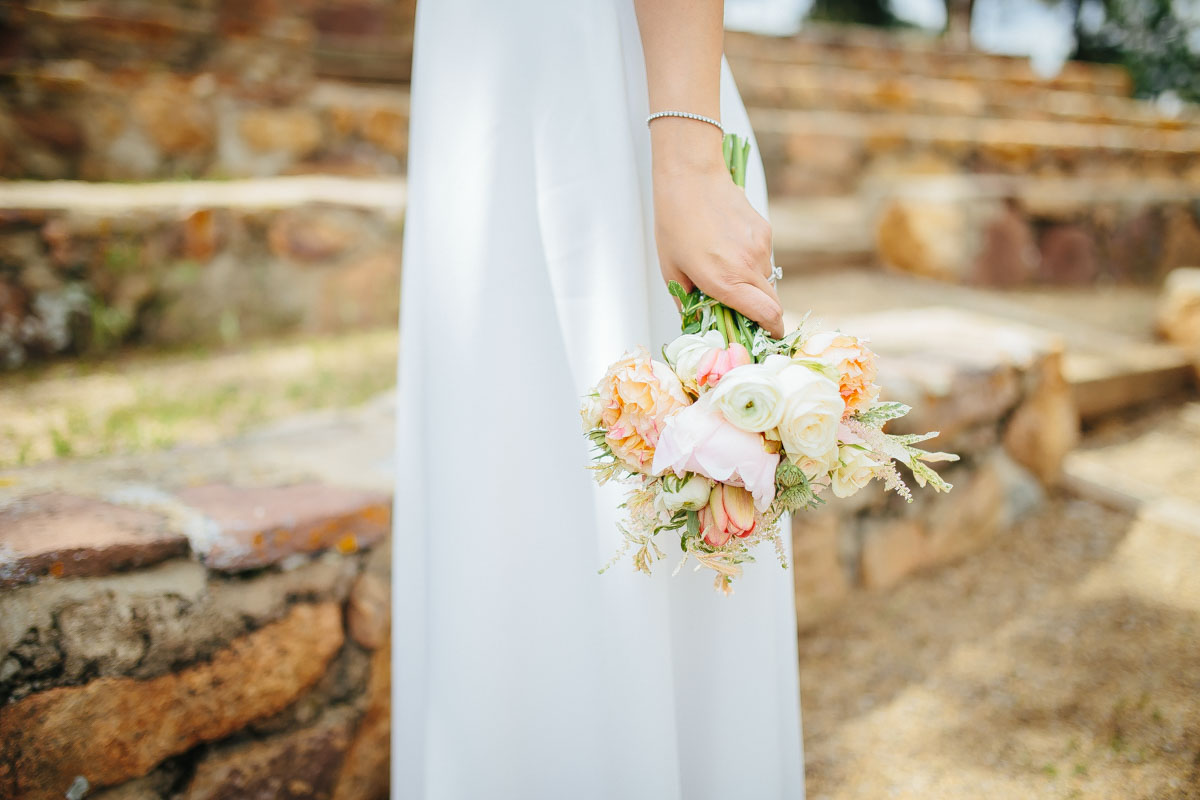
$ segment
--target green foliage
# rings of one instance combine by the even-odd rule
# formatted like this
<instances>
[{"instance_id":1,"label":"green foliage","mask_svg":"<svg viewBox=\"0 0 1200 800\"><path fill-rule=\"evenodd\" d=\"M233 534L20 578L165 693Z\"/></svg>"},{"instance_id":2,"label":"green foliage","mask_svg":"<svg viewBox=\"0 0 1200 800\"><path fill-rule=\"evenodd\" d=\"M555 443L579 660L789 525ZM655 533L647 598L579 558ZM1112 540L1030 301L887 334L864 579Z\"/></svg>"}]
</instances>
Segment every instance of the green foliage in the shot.
<instances>
[{"instance_id":1,"label":"green foliage","mask_svg":"<svg viewBox=\"0 0 1200 800\"><path fill-rule=\"evenodd\" d=\"M93 298L90 311L91 329L88 347L92 354L106 353L114 349L123 342L133 326L134 320L132 315L123 309L107 305L102 300Z\"/></svg>"},{"instance_id":2,"label":"green foliage","mask_svg":"<svg viewBox=\"0 0 1200 800\"><path fill-rule=\"evenodd\" d=\"M902 417L910 411L911 407L899 402L886 402L877 404L866 410L856 415L856 419L864 425L872 427L881 427L885 422Z\"/></svg>"},{"instance_id":3,"label":"green foliage","mask_svg":"<svg viewBox=\"0 0 1200 800\"><path fill-rule=\"evenodd\" d=\"M906 24L893 14L889 0L815 0L809 15L815 20L839 23L849 23L869 25L879 27L897 27Z\"/></svg>"},{"instance_id":4,"label":"green foliage","mask_svg":"<svg viewBox=\"0 0 1200 800\"><path fill-rule=\"evenodd\" d=\"M1135 95L1142 97L1154 97L1168 91L1175 92L1183 100L1200 103L1200 55L1189 46L1189 39L1200 39L1200 15L1183 16L1179 13L1183 5L1167 0L1090 0L1103 7L1103 21L1098 26L1088 25L1087 20L1096 7L1080 0L1068 0L1074 9L1077 45L1074 57L1083 60L1123 64L1129 71L1134 83Z\"/></svg>"}]
</instances>

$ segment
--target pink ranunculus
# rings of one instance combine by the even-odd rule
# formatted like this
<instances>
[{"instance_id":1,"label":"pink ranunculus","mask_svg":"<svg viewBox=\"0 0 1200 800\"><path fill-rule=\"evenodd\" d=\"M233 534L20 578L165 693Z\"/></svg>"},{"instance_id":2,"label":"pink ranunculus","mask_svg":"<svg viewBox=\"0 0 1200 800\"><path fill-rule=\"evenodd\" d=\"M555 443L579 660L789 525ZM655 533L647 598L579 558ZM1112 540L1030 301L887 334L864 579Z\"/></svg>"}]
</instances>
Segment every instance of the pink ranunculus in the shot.
<instances>
[{"instance_id":1,"label":"pink ranunculus","mask_svg":"<svg viewBox=\"0 0 1200 800\"><path fill-rule=\"evenodd\" d=\"M775 492L775 472L781 456L767 451L764 437L761 433L747 432L733 426L713 404L710 393L705 393L694 403L675 412L668 417L658 440L651 469L652 474L660 475L669 469L681 477L688 472L695 472L719 482L743 487L752 494L757 508L764 512L773 500Z\"/></svg>"},{"instance_id":2,"label":"pink ranunculus","mask_svg":"<svg viewBox=\"0 0 1200 800\"><path fill-rule=\"evenodd\" d=\"M743 538L752 534L756 526L756 517L753 497L745 489L717 482L711 491L708 503L700 512L700 532L705 542L714 547L722 547L731 536Z\"/></svg>"},{"instance_id":3,"label":"pink ranunculus","mask_svg":"<svg viewBox=\"0 0 1200 800\"><path fill-rule=\"evenodd\" d=\"M716 385L725 374L736 367L752 363L753 359L742 344L734 342L724 349L717 349L711 350L704 355L698 364L696 380L698 385L711 387Z\"/></svg>"}]
</instances>

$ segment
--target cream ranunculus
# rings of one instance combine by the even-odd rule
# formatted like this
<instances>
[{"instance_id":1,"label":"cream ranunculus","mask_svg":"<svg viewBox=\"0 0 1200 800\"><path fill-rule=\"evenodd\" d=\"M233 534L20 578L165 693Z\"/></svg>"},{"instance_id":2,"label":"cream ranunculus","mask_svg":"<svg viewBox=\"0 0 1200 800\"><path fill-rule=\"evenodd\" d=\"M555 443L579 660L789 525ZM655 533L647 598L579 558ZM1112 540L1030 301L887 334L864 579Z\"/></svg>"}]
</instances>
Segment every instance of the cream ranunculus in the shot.
<instances>
[{"instance_id":1,"label":"cream ranunculus","mask_svg":"<svg viewBox=\"0 0 1200 800\"><path fill-rule=\"evenodd\" d=\"M672 514L680 510L698 510L707 505L711 489L711 482L706 478L697 474L692 474L674 491L663 490L658 496L661 502L663 509Z\"/></svg>"},{"instance_id":2,"label":"cream ranunculus","mask_svg":"<svg viewBox=\"0 0 1200 800\"><path fill-rule=\"evenodd\" d=\"M712 393L712 400L730 423L743 430L750 432L763 432L773 429L779 424L783 410L783 397L777 377L777 370L765 364L750 364L737 367L726 374Z\"/></svg>"},{"instance_id":3,"label":"cream ranunculus","mask_svg":"<svg viewBox=\"0 0 1200 800\"><path fill-rule=\"evenodd\" d=\"M783 408L777 431L788 457L794 459L799 456L824 457L836 446L838 426L846 407L836 383L808 367L792 362L784 356L771 356L763 363L777 371L777 382L783 396Z\"/></svg>"},{"instance_id":4,"label":"cream ranunculus","mask_svg":"<svg viewBox=\"0 0 1200 800\"><path fill-rule=\"evenodd\" d=\"M875 476L875 469L881 465L871 458L868 452L853 446L842 446L839 451L839 463L832 473L832 489L835 495L840 498L850 497L870 482Z\"/></svg>"},{"instance_id":5,"label":"cream ranunculus","mask_svg":"<svg viewBox=\"0 0 1200 800\"><path fill-rule=\"evenodd\" d=\"M664 356L684 385L693 392L697 392L698 388L696 383L697 367L701 359L710 351L724 348L725 342L720 333L714 329L702 334L682 334L664 347Z\"/></svg>"},{"instance_id":6,"label":"cream ranunculus","mask_svg":"<svg viewBox=\"0 0 1200 800\"><path fill-rule=\"evenodd\" d=\"M580 410L584 433L587 433L601 427L604 410L604 405L598 394L591 394L584 397Z\"/></svg>"},{"instance_id":7,"label":"cream ranunculus","mask_svg":"<svg viewBox=\"0 0 1200 800\"><path fill-rule=\"evenodd\" d=\"M837 466L839 450L835 444L826 454L817 457L801 454L789 458L804 474L805 478L811 483L819 483L827 485L830 479L830 472Z\"/></svg>"}]
</instances>

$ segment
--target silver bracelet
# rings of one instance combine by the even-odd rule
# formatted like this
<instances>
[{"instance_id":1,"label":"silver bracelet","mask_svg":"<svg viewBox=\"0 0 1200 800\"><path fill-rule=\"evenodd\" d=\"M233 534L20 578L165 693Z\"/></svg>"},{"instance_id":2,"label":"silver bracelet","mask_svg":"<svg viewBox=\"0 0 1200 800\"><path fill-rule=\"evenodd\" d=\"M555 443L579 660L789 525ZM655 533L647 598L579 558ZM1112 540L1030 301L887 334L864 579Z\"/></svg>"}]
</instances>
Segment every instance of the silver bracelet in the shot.
<instances>
[{"instance_id":1,"label":"silver bracelet","mask_svg":"<svg viewBox=\"0 0 1200 800\"><path fill-rule=\"evenodd\" d=\"M687 112L675 111L662 111L648 115L646 122L647 126L656 119L667 117L675 117L694 120L704 122L712 125L716 127L724 134L724 129L722 125L718 120L705 116Z\"/></svg>"}]
</instances>

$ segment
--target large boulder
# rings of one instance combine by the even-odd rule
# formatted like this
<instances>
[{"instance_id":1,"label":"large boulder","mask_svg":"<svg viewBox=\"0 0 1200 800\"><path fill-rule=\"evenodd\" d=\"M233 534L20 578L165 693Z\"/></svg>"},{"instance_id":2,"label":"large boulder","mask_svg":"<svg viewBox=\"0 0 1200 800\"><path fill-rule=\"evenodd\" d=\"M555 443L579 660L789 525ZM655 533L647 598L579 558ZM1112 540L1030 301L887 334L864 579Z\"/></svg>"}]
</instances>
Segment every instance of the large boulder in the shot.
<instances>
[{"instance_id":1,"label":"large boulder","mask_svg":"<svg viewBox=\"0 0 1200 800\"><path fill-rule=\"evenodd\" d=\"M1166 339L1178 345L1188 352L1200 378L1200 268L1178 268L1167 275L1158 311L1157 322L1158 331Z\"/></svg>"}]
</instances>

